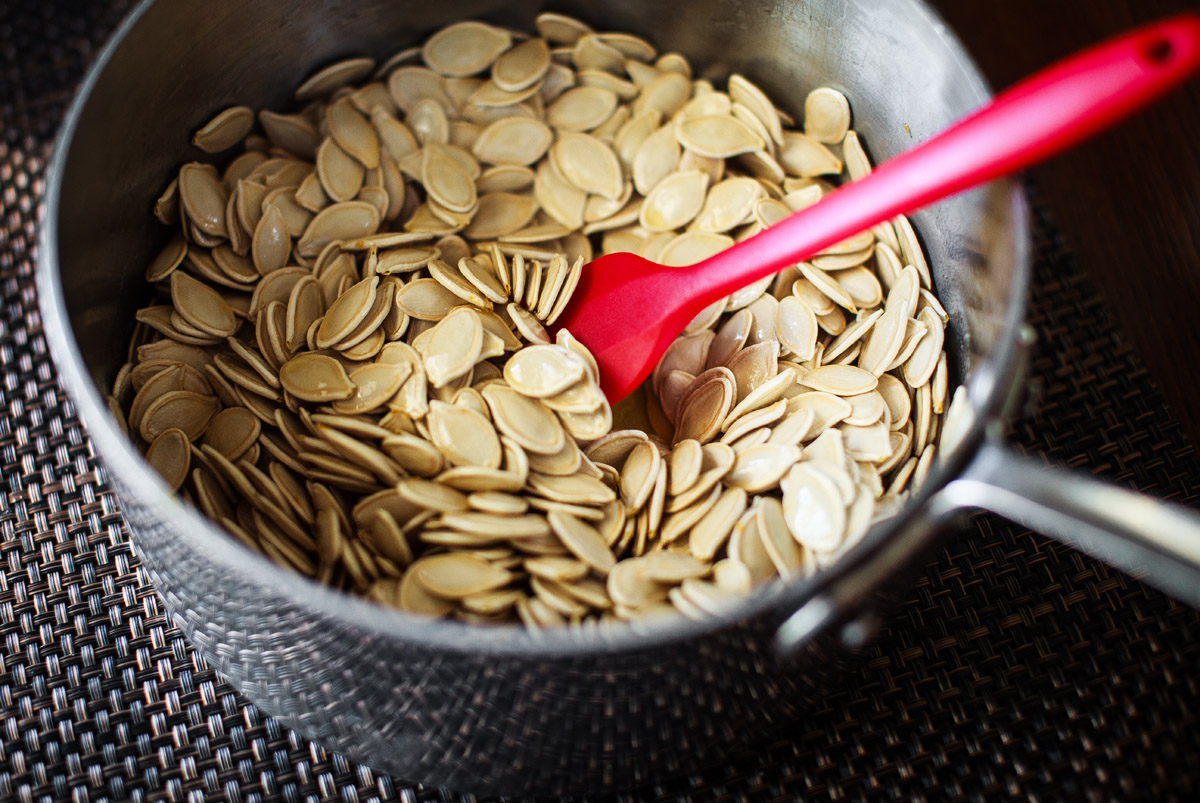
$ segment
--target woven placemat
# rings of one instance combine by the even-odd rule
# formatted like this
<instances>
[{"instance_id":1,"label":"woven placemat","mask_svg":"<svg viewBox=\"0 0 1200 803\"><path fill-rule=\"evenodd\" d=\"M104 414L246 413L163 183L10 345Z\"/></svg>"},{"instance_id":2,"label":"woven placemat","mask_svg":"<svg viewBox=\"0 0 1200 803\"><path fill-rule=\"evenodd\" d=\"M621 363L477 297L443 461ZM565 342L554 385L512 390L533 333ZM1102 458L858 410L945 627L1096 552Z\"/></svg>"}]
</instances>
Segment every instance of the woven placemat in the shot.
<instances>
[{"instance_id":1,"label":"woven placemat","mask_svg":"<svg viewBox=\"0 0 1200 803\"><path fill-rule=\"evenodd\" d=\"M117 506L58 382L41 333L32 278L37 211L51 137L82 71L129 4L123 0L0 3L0 295L0 800L470 800L474 797L388 778L323 750L261 714L206 667L167 620L131 551ZM1200 614L1082 556L994 517L978 516L924 571L877 641L847 671L844 687L784 739L739 750L722 765L621 800L751 800L1028 798L1062 800L1196 799L1200 774ZM1040 335L1032 370L1040 380L1029 414L1015 422L1011 439L1021 447L1162 497L1195 505L1200 499L1200 462L1040 207L1037 268L1031 320Z\"/></svg>"}]
</instances>

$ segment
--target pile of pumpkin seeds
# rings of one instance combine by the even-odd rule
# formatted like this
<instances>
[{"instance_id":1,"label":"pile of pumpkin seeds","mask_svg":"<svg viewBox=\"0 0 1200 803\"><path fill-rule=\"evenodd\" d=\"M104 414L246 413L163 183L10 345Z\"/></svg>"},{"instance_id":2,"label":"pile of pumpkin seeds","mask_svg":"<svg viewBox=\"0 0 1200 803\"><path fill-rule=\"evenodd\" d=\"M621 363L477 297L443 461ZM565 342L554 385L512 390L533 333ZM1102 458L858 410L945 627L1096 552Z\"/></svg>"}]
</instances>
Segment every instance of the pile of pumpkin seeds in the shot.
<instances>
[{"instance_id":1,"label":"pile of pumpkin seeds","mask_svg":"<svg viewBox=\"0 0 1200 803\"><path fill-rule=\"evenodd\" d=\"M597 33L578 20L546 12L534 37L474 21L454 24L377 66L370 58L351 58L323 68L299 85L292 112L227 108L196 133L192 144L209 153L235 152L223 170L198 161L184 165L154 206L157 218L179 231L147 268L155 302L139 311L129 358L116 380L109 406L172 489L250 548L305 575L411 613L483 623L594 627L669 611L711 616L759 584L809 575L856 544L873 522L898 510L932 467L947 387L943 309L932 291L928 266L909 221L898 217L729 296L703 312L671 346L642 390L613 412L599 389L596 365L585 347L553 325L593 255L625 250L670 265L692 264L762 230L870 170L844 95L828 87L810 92L796 122L743 75L731 75L723 88L694 75L687 60L627 33Z\"/></svg>"}]
</instances>

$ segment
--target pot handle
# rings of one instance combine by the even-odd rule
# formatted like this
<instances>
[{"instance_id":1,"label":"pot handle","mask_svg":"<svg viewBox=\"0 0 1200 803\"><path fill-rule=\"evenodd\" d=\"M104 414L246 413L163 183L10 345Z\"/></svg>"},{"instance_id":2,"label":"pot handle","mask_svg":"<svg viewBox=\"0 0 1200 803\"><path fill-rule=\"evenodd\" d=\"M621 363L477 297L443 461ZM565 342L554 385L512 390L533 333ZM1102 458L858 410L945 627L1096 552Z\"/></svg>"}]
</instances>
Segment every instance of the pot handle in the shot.
<instances>
[{"instance_id":1,"label":"pot handle","mask_svg":"<svg viewBox=\"0 0 1200 803\"><path fill-rule=\"evenodd\" d=\"M1074 471L1053 468L1036 459L1022 456L995 438L986 436L964 471L936 493L925 510L874 555L807 600L778 627L774 646L781 655L793 656L820 633L838 626L842 642L854 648L869 640L879 619L871 609L871 591L882 586L905 563L912 541L931 543L937 530L967 510L986 510L1053 538L1195 607L1200 609L1200 511L1150 497Z\"/></svg>"},{"instance_id":2,"label":"pot handle","mask_svg":"<svg viewBox=\"0 0 1200 803\"><path fill-rule=\"evenodd\" d=\"M1039 460L1019 455L1003 444L987 438L964 472L948 483L941 493L942 503L958 509L971 508L987 510L1057 540L1130 575L1194 607L1200 608L1200 512L1184 506L1150 497L1077 472L1051 468Z\"/></svg>"}]
</instances>

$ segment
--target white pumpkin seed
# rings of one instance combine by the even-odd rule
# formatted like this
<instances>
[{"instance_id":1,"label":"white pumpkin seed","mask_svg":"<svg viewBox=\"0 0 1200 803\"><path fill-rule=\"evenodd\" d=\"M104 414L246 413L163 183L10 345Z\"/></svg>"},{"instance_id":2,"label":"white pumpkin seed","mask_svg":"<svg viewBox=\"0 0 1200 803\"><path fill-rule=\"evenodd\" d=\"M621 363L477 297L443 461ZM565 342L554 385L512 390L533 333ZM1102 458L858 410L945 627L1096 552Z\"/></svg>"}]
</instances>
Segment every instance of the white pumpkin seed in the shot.
<instances>
[{"instance_id":1,"label":"white pumpkin seed","mask_svg":"<svg viewBox=\"0 0 1200 803\"><path fill-rule=\"evenodd\" d=\"M679 144L691 151L700 155L717 159L731 158L740 154L759 151L766 145L762 138L742 122L731 116L715 115L684 120L677 126L675 132Z\"/></svg>"},{"instance_id":2,"label":"white pumpkin seed","mask_svg":"<svg viewBox=\"0 0 1200 803\"><path fill-rule=\"evenodd\" d=\"M375 66L374 60L366 57L356 57L342 60L331 64L316 71L297 88L294 94L294 99L302 101L309 100L327 95L345 86L357 83L370 75Z\"/></svg>"},{"instance_id":3,"label":"white pumpkin seed","mask_svg":"<svg viewBox=\"0 0 1200 803\"><path fill-rule=\"evenodd\" d=\"M851 112L848 100L840 91L827 87L820 87L807 94L804 105L804 128L806 134L821 143L835 144L843 141L849 129L851 121Z\"/></svg>"},{"instance_id":4,"label":"white pumpkin seed","mask_svg":"<svg viewBox=\"0 0 1200 803\"><path fill-rule=\"evenodd\" d=\"M546 124L538 120L520 117L508 117L497 120L482 130L472 146L472 152L480 162L497 165L527 166L535 163L546 153L553 140L553 132Z\"/></svg>"},{"instance_id":5,"label":"white pumpkin seed","mask_svg":"<svg viewBox=\"0 0 1200 803\"><path fill-rule=\"evenodd\" d=\"M597 194L614 200L622 195L624 185L620 165L615 154L609 146L595 138L583 133L566 133L559 136L550 150L550 159L565 180L582 192Z\"/></svg>"},{"instance_id":6,"label":"white pumpkin seed","mask_svg":"<svg viewBox=\"0 0 1200 803\"><path fill-rule=\"evenodd\" d=\"M208 153L217 153L229 149L243 140L252 128L255 121L254 111L246 106L234 106L220 112L196 132L192 140L192 144Z\"/></svg>"},{"instance_id":7,"label":"white pumpkin seed","mask_svg":"<svg viewBox=\"0 0 1200 803\"><path fill-rule=\"evenodd\" d=\"M463 77L477 74L488 68L497 57L512 45L512 37L508 32L484 23L472 21L464 21L450 25L434 34L422 47L422 58L430 68L446 76Z\"/></svg>"},{"instance_id":8,"label":"white pumpkin seed","mask_svg":"<svg viewBox=\"0 0 1200 803\"><path fill-rule=\"evenodd\" d=\"M483 344L483 329L479 318L470 307L460 307L453 310L430 331L423 358L424 368L429 381L435 388L439 388L469 372L479 357Z\"/></svg>"},{"instance_id":9,"label":"white pumpkin seed","mask_svg":"<svg viewBox=\"0 0 1200 803\"><path fill-rule=\"evenodd\" d=\"M146 460L158 473L173 491L178 491L188 476L190 465L189 435L180 428L170 428L162 431L146 449Z\"/></svg>"},{"instance_id":10,"label":"white pumpkin seed","mask_svg":"<svg viewBox=\"0 0 1200 803\"><path fill-rule=\"evenodd\" d=\"M784 519L793 537L801 546L814 551L827 551L836 548L844 532L846 524L846 514L841 495L833 481L825 474L808 463L801 463L792 467L782 483Z\"/></svg>"},{"instance_id":11,"label":"white pumpkin seed","mask_svg":"<svg viewBox=\"0 0 1200 803\"><path fill-rule=\"evenodd\" d=\"M228 199L227 193L215 169L210 166L197 163L189 163L180 168L178 185L179 191L180 207L190 223L204 233L219 238L226 238L228 234L225 219L225 210Z\"/></svg>"},{"instance_id":12,"label":"white pumpkin seed","mask_svg":"<svg viewBox=\"0 0 1200 803\"><path fill-rule=\"evenodd\" d=\"M704 203L708 180L707 175L695 170L681 170L666 177L659 182L647 197L640 210L639 221L645 229L655 232L666 232L683 227L699 213Z\"/></svg>"}]
</instances>

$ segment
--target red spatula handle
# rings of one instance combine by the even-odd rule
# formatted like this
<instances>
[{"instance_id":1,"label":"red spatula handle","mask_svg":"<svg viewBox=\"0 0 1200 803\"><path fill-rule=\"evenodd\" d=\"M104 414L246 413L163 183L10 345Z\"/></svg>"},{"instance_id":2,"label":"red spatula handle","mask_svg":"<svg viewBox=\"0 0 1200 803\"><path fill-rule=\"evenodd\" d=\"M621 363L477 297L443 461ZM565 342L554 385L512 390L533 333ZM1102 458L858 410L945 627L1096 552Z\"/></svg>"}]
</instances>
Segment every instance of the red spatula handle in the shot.
<instances>
[{"instance_id":1,"label":"red spatula handle","mask_svg":"<svg viewBox=\"0 0 1200 803\"><path fill-rule=\"evenodd\" d=\"M1062 151L1149 104L1182 83L1200 67L1200 14L1186 13L1121 35L1059 62L1008 89L985 106L924 143L879 165L872 173L833 192L822 201L693 268L704 306L748 283L810 256L872 225L986 181L1020 170Z\"/></svg>"}]
</instances>

